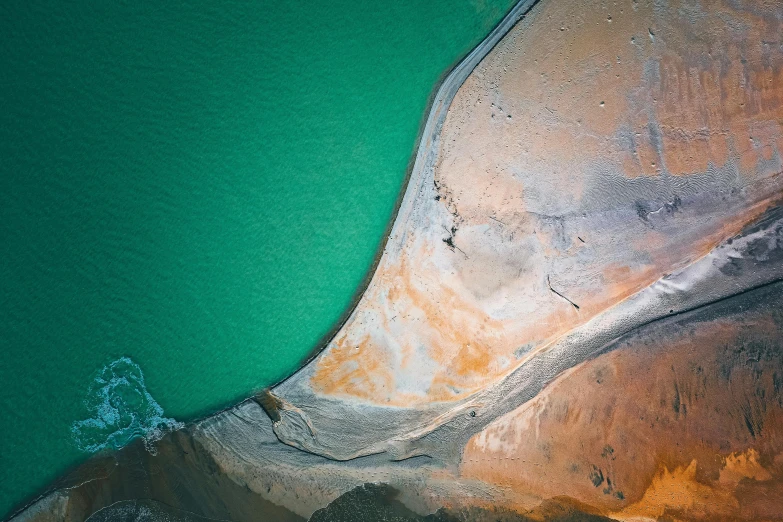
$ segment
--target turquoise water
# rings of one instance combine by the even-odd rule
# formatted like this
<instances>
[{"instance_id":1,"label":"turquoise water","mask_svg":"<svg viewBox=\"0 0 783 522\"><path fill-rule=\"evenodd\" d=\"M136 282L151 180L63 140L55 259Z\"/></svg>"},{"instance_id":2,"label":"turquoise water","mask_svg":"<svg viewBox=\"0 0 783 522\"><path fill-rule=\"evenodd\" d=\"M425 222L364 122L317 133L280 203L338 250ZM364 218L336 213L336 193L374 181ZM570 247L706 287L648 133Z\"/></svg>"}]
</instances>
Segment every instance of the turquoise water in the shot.
<instances>
[{"instance_id":1,"label":"turquoise water","mask_svg":"<svg viewBox=\"0 0 783 522\"><path fill-rule=\"evenodd\" d=\"M154 454L156 450L153 442L169 431L184 427L182 423L164 416L162 407L157 403L146 388L142 369L128 357L123 357L107 365L98 373L91 384L85 403L90 416L72 424L71 432L77 447L84 452L90 454L105 450L110 450L122 447L137 437L143 438L148 451Z\"/></svg>"},{"instance_id":2,"label":"turquoise water","mask_svg":"<svg viewBox=\"0 0 783 522\"><path fill-rule=\"evenodd\" d=\"M0 450L0 515L36 492L67 468L101 447L121 445L128 439L223 407L290 374L341 315L369 267L392 213L431 89L443 72L489 31L511 5L511 0L435 0L284 2L130 2L7 0L0 3L0 333L0 417L4 435Z\"/></svg>"}]
</instances>

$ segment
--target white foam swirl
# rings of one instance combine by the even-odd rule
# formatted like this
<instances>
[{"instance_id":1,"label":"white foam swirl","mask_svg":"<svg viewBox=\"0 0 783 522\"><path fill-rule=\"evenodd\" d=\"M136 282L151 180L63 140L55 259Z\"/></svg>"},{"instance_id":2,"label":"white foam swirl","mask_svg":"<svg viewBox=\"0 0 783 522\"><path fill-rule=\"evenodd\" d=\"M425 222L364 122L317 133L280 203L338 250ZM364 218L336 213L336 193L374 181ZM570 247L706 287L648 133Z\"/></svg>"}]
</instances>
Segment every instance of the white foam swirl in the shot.
<instances>
[{"instance_id":1,"label":"white foam swirl","mask_svg":"<svg viewBox=\"0 0 783 522\"><path fill-rule=\"evenodd\" d=\"M91 417L75 422L71 429L76 444L82 451L93 453L106 449L118 449L138 437L142 437L148 450L154 453L154 442L160 439L166 432L181 428L183 424L173 419L164 417L162 408L147 391L141 368L128 357L122 357L105 366L91 383L85 403Z\"/></svg>"}]
</instances>

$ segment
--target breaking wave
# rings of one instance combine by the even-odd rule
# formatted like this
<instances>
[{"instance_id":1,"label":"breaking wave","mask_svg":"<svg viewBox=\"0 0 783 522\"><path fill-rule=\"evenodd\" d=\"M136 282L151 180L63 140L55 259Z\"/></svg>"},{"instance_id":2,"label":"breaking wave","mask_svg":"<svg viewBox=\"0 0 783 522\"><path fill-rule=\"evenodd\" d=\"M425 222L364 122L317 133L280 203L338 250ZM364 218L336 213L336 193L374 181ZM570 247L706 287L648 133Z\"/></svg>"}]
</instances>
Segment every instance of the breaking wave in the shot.
<instances>
[{"instance_id":1,"label":"breaking wave","mask_svg":"<svg viewBox=\"0 0 783 522\"><path fill-rule=\"evenodd\" d=\"M155 452L153 443L161 438L166 432L182 428L183 424L173 419L164 417L162 407L154 400L145 387L143 374L139 366L127 357L122 357L105 366L91 383L85 403L89 413L89 418L75 422L71 429L76 444L82 451L93 453L106 449L118 449L138 437L142 437L148 451Z\"/></svg>"}]
</instances>

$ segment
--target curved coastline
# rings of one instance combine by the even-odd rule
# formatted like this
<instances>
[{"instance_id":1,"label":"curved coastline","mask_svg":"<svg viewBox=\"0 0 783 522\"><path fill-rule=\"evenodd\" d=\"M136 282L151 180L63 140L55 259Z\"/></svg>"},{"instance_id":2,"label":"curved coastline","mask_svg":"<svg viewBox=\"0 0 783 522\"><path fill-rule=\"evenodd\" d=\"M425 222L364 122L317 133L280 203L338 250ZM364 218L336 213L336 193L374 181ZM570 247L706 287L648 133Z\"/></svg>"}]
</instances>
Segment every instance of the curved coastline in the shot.
<instances>
[{"instance_id":1,"label":"curved coastline","mask_svg":"<svg viewBox=\"0 0 783 522\"><path fill-rule=\"evenodd\" d=\"M256 401L256 397L285 383L304 369L321 353L344 326L362 299L382 259L401 213L410 212L415 198L408 196L410 185L417 187L423 182L427 159L437 144L436 139L453 97L468 76L478 64L512 28L539 0L519 0L503 17L483 40L464 56L456 60L453 65L446 69L432 88L423 112L413 151L391 215L370 266L346 308L333 326L323 335L293 372L278 381L256 391L238 401L186 422L180 430L187 430L205 421L230 411L247 403ZM117 450L106 450L89 457L86 462L74 464L57 479L38 493L34 493L9 512L4 521L10 521L58 490L70 488L69 479L91 461L104 458Z\"/></svg>"},{"instance_id":2,"label":"curved coastline","mask_svg":"<svg viewBox=\"0 0 783 522\"><path fill-rule=\"evenodd\" d=\"M684 310L709 304L712 298L721 300L735 294L737 283L715 272L704 286L704 294L689 292L671 293L667 288L669 277L677 276L693 288L700 283L703 274L699 272L724 245L718 242L713 249L690 255L686 266L672 266L658 278L650 280L636 290L531 350L513 364L509 371L480 389L454 401L437 400L410 407L388 407L356 396L328 396L312 389L314 358L325 354L323 349L301 369L270 389L276 398L291 407L289 413L274 423L276 436L284 444L338 461L347 461L360 457L388 453L398 459L442 452L444 460L454 459L461 442L453 441L447 444L436 436L431 444L419 443L425 433L432 433L467 411L473 411L479 418L465 421L474 426L485 423L524 402L524 397L530 398L557 374L599 353L603 346L643 325L665 318L671 309ZM425 180L433 180L443 126L454 96L477 65L537 2L519 2L488 38L455 67L435 96L417 151L413 169L398 212L377 264L387 255L397 255L405 244L407 228L432 217L422 210L415 217L416 203L425 200ZM758 200L750 202L744 223L734 230L736 234L744 231L767 210L776 208L781 202L774 186L780 178L779 173L757 184L762 195ZM775 264L758 268L758 274L742 274L749 279L758 276L761 282L744 284L742 291L776 280L780 275ZM362 431L346 433L340 429L340 423L360 424L370 417L378 424ZM665 182L677 186L677 176L664 172ZM523 384L529 387L526 394L507 393ZM348 315L348 320L358 310L363 294ZM555 354L569 363L565 365L556 360ZM441 451L444 446L452 447L450 451ZM320 429L318 440L312 434Z\"/></svg>"},{"instance_id":3,"label":"curved coastline","mask_svg":"<svg viewBox=\"0 0 783 522\"><path fill-rule=\"evenodd\" d=\"M645 371L635 375L634 358L663 353L702 379L705 374L719 379L755 364L756 379L774 365L775 350L765 347L765 339L780 339L783 325L779 299L783 277L783 215L780 168L749 183L739 176L741 201L732 207L724 192L739 171L691 173L679 178L666 170L659 174L667 186L664 200L625 205L611 217L621 224L667 231L677 241L677 230L693 228L712 217L722 225L703 249L692 249L664 265L665 272L597 312L583 305L583 321L520 353L509 372L460 400L387 406L356 400L349 395L318 394L308 383L315 363L356 312L385 256L399 250L416 209L417 198L432 200L432 187L426 184L434 172L444 121L457 92L477 65L537 2L519 2L487 38L451 70L433 96L399 203L361 290L331 334L297 371L261 394L191 423L161 441L163 460L157 464L133 447L118 453L110 478L94 478L94 489L116 503L122 500L112 488L130 479L120 462L144 461L144 470L163 469L162 461L187 472L195 491L202 491L199 473L229 489L235 485L258 498L291 511L291 521L306 518L365 482L387 483L400 488L403 503L418 513L431 513L442 505L508 505L527 514L531 504L566 494L588 505L587 512L632 516L645 508L643 481L654 475L677 474L701 453L684 453L655 462L641 462L651 443L664 453L687 443L718 439L708 451L724 460L724 468L739 457L755 462L763 418L730 418L736 426L728 444L707 409L685 391L673 363L670 372L666 358L647 357ZM658 386L645 406L659 424L643 422L638 448L625 443L638 416L635 409L618 410L618 430L611 410L598 425L579 424L579 418L610 410L611 403L582 404L583 411L570 409L587 385L602 386L605 368L615 368L613 378L622 383L608 390L611 396L632 395L637 388ZM725 343L728 355L709 366L695 368L716 343ZM759 409L783 408L767 391L763 391ZM575 425L591 432L558 431L575 410ZM671 194L672 190L686 190L691 174L703 190ZM722 398L720 405L743 412L747 405ZM528 483L561 481L570 485L564 490ZM685 436L668 438L676 422L684 422ZM691 435L687 430L695 422L705 422L708 431ZM586 382L558 395L581 372ZM631 361L619 374L611 361L624 357ZM688 349L679 351L667 346L673 336ZM762 353L751 361L743 352L747 346ZM547 422L554 425L547 438L538 439ZM571 313L577 313L544 290L544 294ZM612 447L638 451L628 458ZM630 468L618 479L614 466ZM80 496L93 500L99 494L81 491ZM704 208L725 205L712 216ZM549 462L560 458L564 472ZM771 421L764 429L774 433L777 425ZM741 332L734 337L725 333L736 327ZM610 441L609 427L618 432ZM553 452L550 443L561 445Z\"/></svg>"},{"instance_id":4,"label":"curved coastline","mask_svg":"<svg viewBox=\"0 0 783 522\"><path fill-rule=\"evenodd\" d=\"M425 169L432 166L426 163L436 147L436 140L451 103L458 90L470 74L481 61L498 43L540 0L519 0L483 40L465 56L459 59L443 73L434 86L428 99L403 182L390 218L370 267L357 288L348 306L334 325L315 345L294 372L263 389L274 389L290 379L310 363L324 350L346 323L362 299L381 261L398 222L405 221L399 217L404 216L412 210L415 197L409 195L411 185L419 187L425 177ZM426 150L422 150L427 138ZM215 412L201 418L211 417Z\"/></svg>"}]
</instances>

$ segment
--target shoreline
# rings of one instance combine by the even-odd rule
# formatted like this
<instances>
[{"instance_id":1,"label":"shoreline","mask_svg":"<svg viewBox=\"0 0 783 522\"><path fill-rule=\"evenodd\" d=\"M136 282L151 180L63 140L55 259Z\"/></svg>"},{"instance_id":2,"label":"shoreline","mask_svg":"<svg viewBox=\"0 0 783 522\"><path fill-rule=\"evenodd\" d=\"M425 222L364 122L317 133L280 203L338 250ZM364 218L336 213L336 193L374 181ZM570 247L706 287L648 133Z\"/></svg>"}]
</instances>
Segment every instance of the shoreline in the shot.
<instances>
[{"instance_id":1,"label":"shoreline","mask_svg":"<svg viewBox=\"0 0 783 522\"><path fill-rule=\"evenodd\" d=\"M185 431L203 422L237 408L250 401L257 402L257 396L282 385L302 371L321 354L345 325L363 298L385 253L399 218L411 210L415 197L407 195L413 182L418 190L424 177L426 157L437 142L432 140L439 132L454 96L470 74L481 61L501 40L540 0L519 0L476 46L465 55L458 59L442 73L432 88L425 107L403 181L390 217L370 266L346 308L340 316L334 326L327 331L303 359L296 369L285 377L270 385L254 390L247 396L226 406L189 420L178 431ZM40 501L61 489L69 489L75 486L65 484L71 476L89 462L106 458L127 446L119 449L100 451L69 467L40 492L32 495L11 510L2 522L12 520ZM431 139L427 148L423 145L427 138Z\"/></svg>"},{"instance_id":2,"label":"shoreline","mask_svg":"<svg viewBox=\"0 0 783 522\"><path fill-rule=\"evenodd\" d=\"M783 318L783 174L779 160L763 162L766 150L783 151L783 127L767 136L768 149L757 148L700 172L674 162L680 150L702 143L689 135L660 139L658 119L675 117L688 130L687 118L656 102L667 93L669 75L649 76L650 62L690 58L690 46L627 48L641 28L655 22L659 41L689 41L690 33L670 14L647 5L612 22L585 4L529 1L516 4L486 38L446 74L433 91L395 210L372 265L348 308L299 369L270 388L164 435L150 455L139 441L83 465L14 522L33 520L43 510L69 513L57 522L84 520L119 501L153 500L209 517L251 522L262 509L284 509L299 522L369 483L397 488L402 505L426 517L442 508L468 509L496 506L522 514L572 505L605 517L666 513L654 498L665 473L682 473L683 497L670 505L699 519L724 512L758 520L762 509L745 501L783 485L783 471L775 464L783 453L783 392L778 384ZM741 139L764 123L776 126L783 103L760 115L732 114L715 131L716 140ZM633 164L618 160L652 146L662 167L655 176L639 178ZM719 501L706 511L688 504L692 468L712 470L697 482ZM612 43L604 54L549 53L555 46L595 40ZM607 91L618 84L622 71L628 109L614 113ZM580 81L552 89L548 73L563 69ZM721 28L739 14L727 6L728 15L698 27ZM747 480L763 476L776 482L749 493ZM766 26L762 16L746 36L757 41ZM734 463L744 457L760 468L742 471ZM618 140L618 133L635 131L633 141ZM685 106L697 109L704 103L700 96ZM742 95L757 96L763 89L755 86ZM783 502L763 508L779 514ZM783 75L783 55L775 67Z\"/></svg>"},{"instance_id":3,"label":"shoreline","mask_svg":"<svg viewBox=\"0 0 783 522\"><path fill-rule=\"evenodd\" d=\"M289 380L303 369L323 351L344 326L362 299L382 259L403 209L407 212L410 208L402 209L406 205L413 208L413 196L406 203L406 199L412 182L419 186L424 176L422 162L426 160L422 152L422 143L426 136L434 136L441 131L438 127L445 119L452 100L466 79L479 63L500 41L540 0L519 0L480 43L441 74L432 89L425 108L403 182L390 218L370 267L360 283L349 304L334 326L317 342L315 346L305 357L300 365L291 374L269 386L259 389L256 393L275 388ZM437 127L432 129L433 117L437 115L439 121L433 125ZM454 78L457 74L460 78L458 85L454 86ZM436 104L440 105L437 114L433 112ZM236 404L240 404L254 397L250 396ZM449 89L448 93L443 94L444 89ZM212 413L203 418L211 417Z\"/></svg>"}]
</instances>

